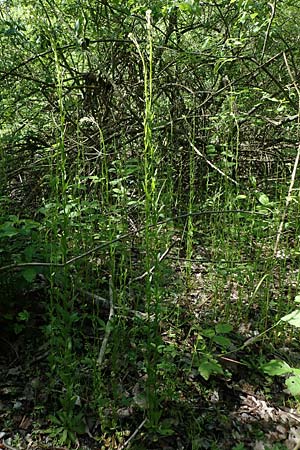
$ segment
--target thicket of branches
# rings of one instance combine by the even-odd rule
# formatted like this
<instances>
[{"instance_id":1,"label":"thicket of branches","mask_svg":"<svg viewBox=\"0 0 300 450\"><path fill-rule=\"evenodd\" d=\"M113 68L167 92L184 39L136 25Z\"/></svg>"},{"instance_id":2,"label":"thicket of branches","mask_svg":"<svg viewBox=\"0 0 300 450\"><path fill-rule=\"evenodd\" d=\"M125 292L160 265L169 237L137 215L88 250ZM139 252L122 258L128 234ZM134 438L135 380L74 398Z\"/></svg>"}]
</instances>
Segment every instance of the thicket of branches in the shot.
<instances>
[{"instance_id":1,"label":"thicket of branches","mask_svg":"<svg viewBox=\"0 0 300 450\"><path fill-rule=\"evenodd\" d=\"M178 196L174 201L180 210L185 203L184 194L189 182L188 169L191 153L196 151L197 190L204 196L208 172L216 183L223 173L237 181L247 166L263 172L268 161L282 162L291 162L297 137L293 130L297 123L298 103L296 88L298 77L298 30L293 18L299 13L296 2L275 2L271 4L252 2L161 2L140 6L124 2L69 2L64 4L40 2L36 5L4 2L1 7L1 129L1 192L12 199L19 212L32 214L32 206L41 205L43 196L47 197L47 157L49 150L57 141L60 110L58 93L61 88L65 119L65 144L67 159L67 176L72 177L72 168L78 154L84 149L85 161L81 176L93 176L101 166L101 146L104 142L111 164L119 159L120 150L125 148L129 158L139 161L143 144L144 78L141 57L149 59L145 14L148 7L152 7L153 71L153 114L152 135L161 158L160 178L171 176ZM191 141L198 151L191 147Z\"/></svg>"}]
</instances>

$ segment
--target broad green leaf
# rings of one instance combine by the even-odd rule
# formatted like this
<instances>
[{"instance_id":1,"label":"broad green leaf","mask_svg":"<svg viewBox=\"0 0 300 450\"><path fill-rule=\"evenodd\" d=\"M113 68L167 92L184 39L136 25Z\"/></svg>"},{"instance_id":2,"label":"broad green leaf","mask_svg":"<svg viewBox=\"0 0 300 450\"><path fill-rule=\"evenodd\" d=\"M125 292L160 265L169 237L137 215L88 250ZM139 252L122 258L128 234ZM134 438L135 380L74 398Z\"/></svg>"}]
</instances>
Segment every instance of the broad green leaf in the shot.
<instances>
[{"instance_id":1,"label":"broad green leaf","mask_svg":"<svg viewBox=\"0 0 300 450\"><path fill-rule=\"evenodd\" d=\"M192 4L190 2L186 1L187 2L183 2L178 5L181 11L192 11Z\"/></svg>"},{"instance_id":2,"label":"broad green leaf","mask_svg":"<svg viewBox=\"0 0 300 450\"><path fill-rule=\"evenodd\" d=\"M23 269L22 274L23 278L30 283L31 282L34 280L37 274L36 270L32 268L28 268L24 270Z\"/></svg>"},{"instance_id":3,"label":"broad green leaf","mask_svg":"<svg viewBox=\"0 0 300 450\"><path fill-rule=\"evenodd\" d=\"M271 212L270 211L262 207L258 206L257 210L258 212L259 213L263 215L267 215Z\"/></svg>"},{"instance_id":4,"label":"broad green leaf","mask_svg":"<svg viewBox=\"0 0 300 450\"><path fill-rule=\"evenodd\" d=\"M117 194L124 194L125 192L124 188L115 188L111 190L113 191L113 192Z\"/></svg>"},{"instance_id":5,"label":"broad green leaf","mask_svg":"<svg viewBox=\"0 0 300 450\"><path fill-rule=\"evenodd\" d=\"M281 376L286 374L292 372L292 368L284 361L280 360L272 360L267 363L262 365L261 368L263 372L271 376Z\"/></svg>"},{"instance_id":6,"label":"broad green leaf","mask_svg":"<svg viewBox=\"0 0 300 450\"><path fill-rule=\"evenodd\" d=\"M19 234L19 230L18 229L14 227L14 223L10 222L7 222L0 226L0 238L9 237L15 236L15 235Z\"/></svg>"},{"instance_id":7,"label":"broad green leaf","mask_svg":"<svg viewBox=\"0 0 300 450\"><path fill-rule=\"evenodd\" d=\"M9 237L11 237L16 235L20 232L19 231L11 229L10 230L6 229L7 230L2 231L0 235L0 238Z\"/></svg>"},{"instance_id":8,"label":"broad green leaf","mask_svg":"<svg viewBox=\"0 0 300 450\"><path fill-rule=\"evenodd\" d=\"M289 314L281 318L281 320L287 322L292 325L298 327L300 327L300 309L296 309L298 310L295 310Z\"/></svg>"},{"instance_id":9,"label":"broad green leaf","mask_svg":"<svg viewBox=\"0 0 300 450\"><path fill-rule=\"evenodd\" d=\"M220 323L215 326L215 329L218 334L219 333L223 334L230 333L232 331L233 327L231 324L224 323Z\"/></svg>"},{"instance_id":10,"label":"broad green leaf","mask_svg":"<svg viewBox=\"0 0 300 450\"><path fill-rule=\"evenodd\" d=\"M228 338L224 336L217 335L213 337L213 341L217 344L223 347L223 348L227 348L230 347L231 343L231 340Z\"/></svg>"},{"instance_id":11,"label":"broad green leaf","mask_svg":"<svg viewBox=\"0 0 300 450\"><path fill-rule=\"evenodd\" d=\"M203 336L212 339L215 334L215 330L211 328L207 329L206 329L201 332L201 333Z\"/></svg>"},{"instance_id":12,"label":"broad green leaf","mask_svg":"<svg viewBox=\"0 0 300 450\"><path fill-rule=\"evenodd\" d=\"M296 303L300 303L300 295L297 295L294 300Z\"/></svg>"},{"instance_id":13,"label":"broad green leaf","mask_svg":"<svg viewBox=\"0 0 300 450\"><path fill-rule=\"evenodd\" d=\"M300 377L299 375L295 375L288 378L285 383L288 389L293 396L299 396L300 394Z\"/></svg>"},{"instance_id":14,"label":"broad green leaf","mask_svg":"<svg viewBox=\"0 0 300 450\"><path fill-rule=\"evenodd\" d=\"M216 153L216 149L214 145L209 144L206 148L207 154L214 154Z\"/></svg>"},{"instance_id":15,"label":"broad green leaf","mask_svg":"<svg viewBox=\"0 0 300 450\"><path fill-rule=\"evenodd\" d=\"M206 380L208 380L211 375L216 374L223 374L223 370L220 364L216 362L218 361L213 360L205 359L199 364L198 369L198 371L201 376Z\"/></svg>"},{"instance_id":16,"label":"broad green leaf","mask_svg":"<svg viewBox=\"0 0 300 450\"><path fill-rule=\"evenodd\" d=\"M61 437L60 442L64 444L67 443L68 439L68 430L66 429L64 429Z\"/></svg>"},{"instance_id":17,"label":"broad green leaf","mask_svg":"<svg viewBox=\"0 0 300 450\"><path fill-rule=\"evenodd\" d=\"M263 193L259 196L258 201L264 206L268 206L270 203L269 197L265 194Z\"/></svg>"}]
</instances>

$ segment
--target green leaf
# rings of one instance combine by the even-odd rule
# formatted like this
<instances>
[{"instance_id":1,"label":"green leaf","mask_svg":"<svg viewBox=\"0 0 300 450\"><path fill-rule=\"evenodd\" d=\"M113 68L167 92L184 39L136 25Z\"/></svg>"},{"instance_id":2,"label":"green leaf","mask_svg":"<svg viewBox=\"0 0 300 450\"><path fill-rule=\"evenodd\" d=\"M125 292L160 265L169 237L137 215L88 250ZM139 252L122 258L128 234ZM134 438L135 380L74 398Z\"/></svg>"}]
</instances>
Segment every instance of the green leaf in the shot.
<instances>
[{"instance_id":1,"label":"green leaf","mask_svg":"<svg viewBox=\"0 0 300 450\"><path fill-rule=\"evenodd\" d=\"M285 383L288 389L293 396L295 396L295 397L300 395L300 377L299 375L295 375L288 378Z\"/></svg>"},{"instance_id":2,"label":"green leaf","mask_svg":"<svg viewBox=\"0 0 300 450\"><path fill-rule=\"evenodd\" d=\"M230 347L231 343L231 340L228 338L223 336L217 335L213 337L213 341L217 344L225 348L226 348Z\"/></svg>"},{"instance_id":3,"label":"green leaf","mask_svg":"<svg viewBox=\"0 0 300 450\"><path fill-rule=\"evenodd\" d=\"M62 435L60 441L63 445L64 444L68 442L68 430L64 429L62 433Z\"/></svg>"},{"instance_id":4,"label":"green leaf","mask_svg":"<svg viewBox=\"0 0 300 450\"><path fill-rule=\"evenodd\" d=\"M230 333L232 331L233 327L231 324L224 323L220 323L216 325L215 329L217 333L223 334Z\"/></svg>"},{"instance_id":5,"label":"green leaf","mask_svg":"<svg viewBox=\"0 0 300 450\"><path fill-rule=\"evenodd\" d=\"M270 203L269 197L265 194L263 193L259 196L258 201L264 206L268 206Z\"/></svg>"},{"instance_id":6,"label":"green leaf","mask_svg":"<svg viewBox=\"0 0 300 450\"><path fill-rule=\"evenodd\" d=\"M84 434L86 430L86 426L84 422L83 423L83 419L81 419L80 423L77 424L75 429L76 433L80 434Z\"/></svg>"},{"instance_id":7,"label":"green leaf","mask_svg":"<svg viewBox=\"0 0 300 450\"><path fill-rule=\"evenodd\" d=\"M58 417L60 421L60 423L64 423L66 415L67 414L63 411L59 411L57 414Z\"/></svg>"},{"instance_id":8,"label":"green leaf","mask_svg":"<svg viewBox=\"0 0 300 450\"><path fill-rule=\"evenodd\" d=\"M19 312L18 317L17 315L18 319L18 320L23 321L28 321L30 317L30 313L26 310L22 310L24 311Z\"/></svg>"},{"instance_id":9,"label":"green leaf","mask_svg":"<svg viewBox=\"0 0 300 450\"><path fill-rule=\"evenodd\" d=\"M49 417L52 423L56 425L60 425L61 423L61 422L56 416L50 415Z\"/></svg>"},{"instance_id":10,"label":"green leaf","mask_svg":"<svg viewBox=\"0 0 300 450\"><path fill-rule=\"evenodd\" d=\"M262 207L258 206L257 210L259 214L266 215L267 215L271 212L269 210Z\"/></svg>"},{"instance_id":11,"label":"green leaf","mask_svg":"<svg viewBox=\"0 0 300 450\"><path fill-rule=\"evenodd\" d=\"M15 228L13 223L9 222L5 222L0 228L0 238L8 237L12 237L18 234L19 234L19 230Z\"/></svg>"},{"instance_id":12,"label":"green leaf","mask_svg":"<svg viewBox=\"0 0 300 450\"><path fill-rule=\"evenodd\" d=\"M223 370L220 364L216 361L212 359L208 359L204 358L200 363L198 367L198 371L201 376L206 380L208 380L211 375L216 374L223 374Z\"/></svg>"},{"instance_id":13,"label":"green leaf","mask_svg":"<svg viewBox=\"0 0 300 450\"><path fill-rule=\"evenodd\" d=\"M215 330L211 328L207 329L206 329L201 332L201 334L205 337L207 337L211 339L215 334Z\"/></svg>"},{"instance_id":14,"label":"green leaf","mask_svg":"<svg viewBox=\"0 0 300 450\"><path fill-rule=\"evenodd\" d=\"M184 2L182 3L181 3L178 5L180 10L185 12L190 11L192 11L192 5L188 2Z\"/></svg>"},{"instance_id":15,"label":"green leaf","mask_svg":"<svg viewBox=\"0 0 300 450\"><path fill-rule=\"evenodd\" d=\"M297 295L294 300L296 303L300 303L300 295Z\"/></svg>"},{"instance_id":16,"label":"green leaf","mask_svg":"<svg viewBox=\"0 0 300 450\"><path fill-rule=\"evenodd\" d=\"M272 360L267 363L261 366L261 370L265 373L271 376L281 376L292 372L292 368L284 361L280 360Z\"/></svg>"},{"instance_id":17,"label":"green leaf","mask_svg":"<svg viewBox=\"0 0 300 450\"><path fill-rule=\"evenodd\" d=\"M173 430L172 426L174 426L172 419L165 419L160 423L159 428L159 433L164 436L170 436L174 434L174 430Z\"/></svg>"},{"instance_id":18,"label":"green leaf","mask_svg":"<svg viewBox=\"0 0 300 450\"><path fill-rule=\"evenodd\" d=\"M28 269L22 271L22 275L24 279L30 283L34 280L37 274L36 270L32 268L28 268Z\"/></svg>"},{"instance_id":19,"label":"green leaf","mask_svg":"<svg viewBox=\"0 0 300 450\"><path fill-rule=\"evenodd\" d=\"M281 320L287 322L292 325L298 327L300 327L300 309L296 309L298 310L295 310L289 314L281 318Z\"/></svg>"}]
</instances>

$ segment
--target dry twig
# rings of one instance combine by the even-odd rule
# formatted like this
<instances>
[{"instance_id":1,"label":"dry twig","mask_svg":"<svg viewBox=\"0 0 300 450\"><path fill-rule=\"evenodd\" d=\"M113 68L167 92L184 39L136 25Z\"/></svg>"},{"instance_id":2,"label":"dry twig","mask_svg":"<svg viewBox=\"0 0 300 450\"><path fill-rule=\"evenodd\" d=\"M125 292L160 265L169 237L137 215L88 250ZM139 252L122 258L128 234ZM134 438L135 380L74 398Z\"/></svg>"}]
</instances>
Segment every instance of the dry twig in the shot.
<instances>
[{"instance_id":1,"label":"dry twig","mask_svg":"<svg viewBox=\"0 0 300 450\"><path fill-rule=\"evenodd\" d=\"M147 419L144 419L134 432L125 443L121 445L118 449L119 450L123 450L130 445L131 442L135 437L144 425L146 423Z\"/></svg>"}]
</instances>

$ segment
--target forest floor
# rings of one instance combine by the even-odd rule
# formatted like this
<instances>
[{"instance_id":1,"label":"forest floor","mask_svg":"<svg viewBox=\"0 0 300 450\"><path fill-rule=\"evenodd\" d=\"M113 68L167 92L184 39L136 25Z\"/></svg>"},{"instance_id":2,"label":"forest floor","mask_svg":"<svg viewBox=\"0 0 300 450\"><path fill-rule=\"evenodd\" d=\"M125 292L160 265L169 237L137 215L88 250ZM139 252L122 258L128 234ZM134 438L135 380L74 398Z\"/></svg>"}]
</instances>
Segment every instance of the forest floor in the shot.
<instances>
[{"instance_id":1,"label":"forest floor","mask_svg":"<svg viewBox=\"0 0 300 450\"><path fill-rule=\"evenodd\" d=\"M74 448L98 450L107 449L122 450L126 448L155 450L244 449L264 450L269 449L283 449L296 450L300 448L300 414L297 409L297 404L285 390L284 380L279 377L268 378L262 374L256 366L259 356L274 358L276 353L270 342L260 339L246 346L241 345L250 335L252 324L244 323L229 337L235 350L223 355L216 355L216 359L222 367L223 373L204 380L196 369L191 369L188 374L179 367L176 376L177 389L180 394L176 401L164 401L162 421L169 424L169 430L159 436L154 436L145 425L143 410L130 410L122 419L123 426L127 431L126 438L120 441L114 440L113 435L100 436L100 427L98 422L86 427L87 434L80 435ZM0 448L11 450L27 450L48 449L59 450L66 447L58 443L51 433L49 421L47 382L48 363L47 358L49 351L36 321L32 327L26 327L17 335L7 334L5 327L0 332ZM194 282L189 292L176 298L176 303L180 305L180 311L186 315L186 321L197 323L201 322L209 323L211 311L216 305L212 303L212 298L205 286L205 269L194 266ZM189 336L185 335L184 344L180 340L181 330L172 334L182 351L181 363L188 356L187 348L196 344L193 333L189 332ZM165 323L162 330L162 334L166 340L171 340L170 335L167 331L171 324ZM134 384L134 380L129 376L128 384ZM292 349L284 348L281 352L287 352Z\"/></svg>"}]
</instances>

